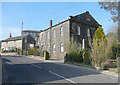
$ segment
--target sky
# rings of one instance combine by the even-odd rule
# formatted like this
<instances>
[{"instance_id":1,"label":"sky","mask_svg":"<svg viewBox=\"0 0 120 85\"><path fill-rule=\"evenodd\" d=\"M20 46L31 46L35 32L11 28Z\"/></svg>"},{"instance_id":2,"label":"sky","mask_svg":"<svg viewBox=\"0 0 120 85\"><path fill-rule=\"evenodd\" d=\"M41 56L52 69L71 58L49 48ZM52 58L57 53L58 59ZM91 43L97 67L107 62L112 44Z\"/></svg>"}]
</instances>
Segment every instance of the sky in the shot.
<instances>
[{"instance_id":1,"label":"sky","mask_svg":"<svg viewBox=\"0 0 120 85\"><path fill-rule=\"evenodd\" d=\"M114 24L112 20L111 19L112 16L111 15L109 12L103 9L101 9L99 4L97 3L99 2L2 2L2 26L1 24L2 28L0 34L0 36L2 31L2 37L1 35L0 40L2 40L8 38L10 33L12 33L12 37L21 35L22 23L23 21L23 29L28 30L42 30L47 28L48 26L49 28L49 20L53 20L53 25L63 21L67 19L70 16L74 16L83 13L87 11L89 11L89 12L102 26L103 27L106 34L108 33L110 27Z\"/></svg>"}]
</instances>

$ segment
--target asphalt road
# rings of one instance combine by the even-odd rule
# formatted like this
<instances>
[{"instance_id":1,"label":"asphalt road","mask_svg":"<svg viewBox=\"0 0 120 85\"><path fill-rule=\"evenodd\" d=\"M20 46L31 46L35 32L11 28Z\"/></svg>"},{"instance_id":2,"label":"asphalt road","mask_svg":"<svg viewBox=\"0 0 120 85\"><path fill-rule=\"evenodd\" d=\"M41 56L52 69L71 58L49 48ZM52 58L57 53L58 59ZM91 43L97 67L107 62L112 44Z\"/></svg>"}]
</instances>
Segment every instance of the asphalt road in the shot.
<instances>
[{"instance_id":1,"label":"asphalt road","mask_svg":"<svg viewBox=\"0 0 120 85\"><path fill-rule=\"evenodd\" d=\"M2 78L3 80L3 84L8 83L10 83L12 85L14 83L118 83L118 78L116 77L104 74L102 74L96 70L91 69L89 68L77 66L69 65L61 63L46 62L42 62L42 61L29 58L25 57L4 57L6 56L2 57L3 67L3 74Z\"/></svg>"}]
</instances>

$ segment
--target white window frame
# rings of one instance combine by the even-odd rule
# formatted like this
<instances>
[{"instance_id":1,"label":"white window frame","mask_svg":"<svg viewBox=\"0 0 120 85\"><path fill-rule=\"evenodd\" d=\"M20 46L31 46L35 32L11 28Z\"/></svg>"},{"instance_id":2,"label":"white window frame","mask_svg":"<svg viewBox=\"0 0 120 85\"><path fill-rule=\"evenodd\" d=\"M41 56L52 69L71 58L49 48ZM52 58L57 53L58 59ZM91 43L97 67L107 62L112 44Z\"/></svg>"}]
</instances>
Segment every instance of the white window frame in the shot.
<instances>
[{"instance_id":1,"label":"white window frame","mask_svg":"<svg viewBox=\"0 0 120 85\"><path fill-rule=\"evenodd\" d=\"M80 26L77 26L77 35L81 35L81 30Z\"/></svg>"},{"instance_id":2,"label":"white window frame","mask_svg":"<svg viewBox=\"0 0 120 85\"><path fill-rule=\"evenodd\" d=\"M62 41L60 44L60 52L64 52L64 47Z\"/></svg>"},{"instance_id":3,"label":"white window frame","mask_svg":"<svg viewBox=\"0 0 120 85\"><path fill-rule=\"evenodd\" d=\"M64 29L62 25L60 28L60 35L63 36L64 34Z\"/></svg>"},{"instance_id":4,"label":"white window frame","mask_svg":"<svg viewBox=\"0 0 120 85\"><path fill-rule=\"evenodd\" d=\"M54 42L53 47L53 52L56 52L56 46Z\"/></svg>"},{"instance_id":5,"label":"white window frame","mask_svg":"<svg viewBox=\"0 0 120 85\"><path fill-rule=\"evenodd\" d=\"M53 30L53 38L57 37L56 36L56 32L54 28Z\"/></svg>"},{"instance_id":6,"label":"white window frame","mask_svg":"<svg viewBox=\"0 0 120 85\"><path fill-rule=\"evenodd\" d=\"M50 35L49 30L47 33L47 39L49 39Z\"/></svg>"},{"instance_id":7,"label":"white window frame","mask_svg":"<svg viewBox=\"0 0 120 85\"><path fill-rule=\"evenodd\" d=\"M88 27L87 32L88 38L90 35L90 29Z\"/></svg>"},{"instance_id":8,"label":"white window frame","mask_svg":"<svg viewBox=\"0 0 120 85\"><path fill-rule=\"evenodd\" d=\"M50 50L50 47L49 42L46 47L46 49L49 53Z\"/></svg>"},{"instance_id":9,"label":"white window frame","mask_svg":"<svg viewBox=\"0 0 120 85\"><path fill-rule=\"evenodd\" d=\"M40 40L44 40L42 39L43 37L43 33L41 33L40 36Z\"/></svg>"}]
</instances>

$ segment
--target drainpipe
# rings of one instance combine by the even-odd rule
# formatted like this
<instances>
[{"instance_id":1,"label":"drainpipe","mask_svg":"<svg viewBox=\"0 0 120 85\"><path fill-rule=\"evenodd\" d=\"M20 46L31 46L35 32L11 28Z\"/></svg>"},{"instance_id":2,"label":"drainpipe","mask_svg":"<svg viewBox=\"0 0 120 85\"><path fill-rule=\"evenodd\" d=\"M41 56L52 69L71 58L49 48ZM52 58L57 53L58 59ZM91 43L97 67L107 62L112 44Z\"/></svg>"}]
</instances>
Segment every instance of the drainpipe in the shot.
<instances>
[{"instance_id":1,"label":"drainpipe","mask_svg":"<svg viewBox=\"0 0 120 85\"><path fill-rule=\"evenodd\" d=\"M52 32L51 34L52 23L52 20L50 20L50 58L52 53L52 52L51 48L52 50L52 41L51 38L52 40L51 36Z\"/></svg>"}]
</instances>

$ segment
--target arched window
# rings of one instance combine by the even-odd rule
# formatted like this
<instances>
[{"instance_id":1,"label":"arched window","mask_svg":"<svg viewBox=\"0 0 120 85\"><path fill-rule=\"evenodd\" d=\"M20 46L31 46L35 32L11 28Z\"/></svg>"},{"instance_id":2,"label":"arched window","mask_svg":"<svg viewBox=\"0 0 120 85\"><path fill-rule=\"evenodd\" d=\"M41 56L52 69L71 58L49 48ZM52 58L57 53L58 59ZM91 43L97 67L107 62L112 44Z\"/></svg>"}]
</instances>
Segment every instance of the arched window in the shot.
<instances>
[{"instance_id":1,"label":"arched window","mask_svg":"<svg viewBox=\"0 0 120 85\"><path fill-rule=\"evenodd\" d=\"M87 30L88 38L90 35L90 29Z\"/></svg>"},{"instance_id":2,"label":"arched window","mask_svg":"<svg viewBox=\"0 0 120 85\"><path fill-rule=\"evenodd\" d=\"M77 29L77 35L80 35L81 34L80 30L80 26L78 26Z\"/></svg>"},{"instance_id":3,"label":"arched window","mask_svg":"<svg viewBox=\"0 0 120 85\"><path fill-rule=\"evenodd\" d=\"M43 32L40 37L41 37L40 40L43 40Z\"/></svg>"},{"instance_id":4,"label":"arched window","mask_svg":"<svg viewBox=\"0 0 120 85\"><path fill-rule=\"evenodd\" d=\"M53 46L53 52L57 51L55 49L56 47L54 43Z\"/></svg>"},{"instance_id":5,"label":"arched window","mask_svg":"<svg viewBox=\"0 0 120 85\"><path fill-rule=\"evenodd\" d=\"M49 39L50 35L48 30L47 35L47 39Z\"/></svg>"},{"instance_id":6,"label":"arched window","mask_svg":"<svg viewBox=\"0 0 120 85\"><path fill-rule=\"evenodd\" d=\"M60 51L63 52L64 52L64 47L62 41L60 44Z\"/></svg>"},{"instance_id":7,"label":"arched window","mask_svg":"<svg viewBox=\"0 0 120 85\"><path fill-rule=\"evenodd\" d=\"M53 31L53 38L55 38L55 28Z\"/></svg>"},{"instance_id":8,"label":"arched window","mask_svg":"<svg viewBox=\"0 0 120 85\"><path fill-rule=\"evenodd\" d=\"M47 46L46 45L46 49L49 53L50 46L49 45L49 42Z\"/></svg>"},{"instance_id":9,"label":"arched window","mask_svg":"<svg viewBox=\"0 0 120 85\"><path fill-rule=\"evenodd\" d=\"M63 31L64 29L62 25L60 28L60 35L63 36Z\"/></svg>"}]
</instances>

